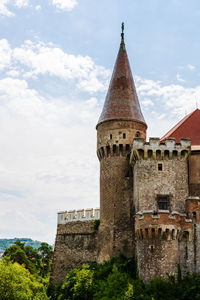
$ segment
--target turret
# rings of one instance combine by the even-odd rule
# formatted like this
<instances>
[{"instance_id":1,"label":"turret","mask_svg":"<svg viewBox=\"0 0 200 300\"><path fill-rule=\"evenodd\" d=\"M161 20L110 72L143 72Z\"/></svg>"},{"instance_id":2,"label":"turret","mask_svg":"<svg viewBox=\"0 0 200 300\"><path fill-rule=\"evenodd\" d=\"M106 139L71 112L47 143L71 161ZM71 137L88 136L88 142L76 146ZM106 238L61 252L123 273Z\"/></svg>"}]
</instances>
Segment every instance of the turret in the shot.
<instances>
[{"instance_id":1,"label":"turret","mask_svg":"<svg viewBox=\"0 0 200 300\"><path fill-rule=\"evenodd\" d=\"M105 101L103 109L97 125L97 154L100 161L100 208L101 214L100 218L99 239L99 252L98 261L108 260L112 256L118 255L122 253L126 256L133 256L134 252L133 208L132 206L133 190L132 170L129 164L129 158L128 158L134 137L141 137L145 139L147 126L143 117L138 99L134 82L131 71L124 41L124 27L122 23L121 42L116 62Z\"/></svg>"}]
</instances>

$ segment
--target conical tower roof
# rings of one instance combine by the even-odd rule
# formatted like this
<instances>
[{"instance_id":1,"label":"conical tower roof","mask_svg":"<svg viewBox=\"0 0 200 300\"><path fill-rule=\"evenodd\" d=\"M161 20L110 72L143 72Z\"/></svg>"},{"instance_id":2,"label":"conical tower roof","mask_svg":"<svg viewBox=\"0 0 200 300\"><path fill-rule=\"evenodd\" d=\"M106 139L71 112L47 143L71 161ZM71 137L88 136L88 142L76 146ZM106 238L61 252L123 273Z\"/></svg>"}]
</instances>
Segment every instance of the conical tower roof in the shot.
<instances>
[{"instance_id":1,"label":"conical tower roof","mask_svg":"<svg viewBox=\"0 0 200 300\"><path fill-rule=\"evenodd\" d=\"M134 82L126 50L124 41L123 24L122 25L121 42L117 58L112 76L107 94L102 112L99 119L97 126L101 123L106 121L113 120L132 120L141 122L146 124L142 113L138 99Z\"/></svg>"}]
</instances>

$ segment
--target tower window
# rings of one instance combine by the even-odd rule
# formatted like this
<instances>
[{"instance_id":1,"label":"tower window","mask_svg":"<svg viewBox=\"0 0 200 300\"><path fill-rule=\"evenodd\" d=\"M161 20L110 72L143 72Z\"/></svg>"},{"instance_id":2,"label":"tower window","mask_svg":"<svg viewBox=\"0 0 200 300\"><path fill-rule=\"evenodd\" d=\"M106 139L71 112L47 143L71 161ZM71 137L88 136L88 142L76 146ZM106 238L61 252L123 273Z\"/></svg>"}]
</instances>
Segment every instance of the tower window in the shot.
<instances>
[{"instance_id":1,"label":"tower window","mask_svg":"<svg viewBox=\"0 0 200 300\"><path fill-rule=\"evenodd\" d=\"M163 210L169 210L169 196L167 195L159 195L157 199L159 200L157 200L158 202L158 209Z\"/></svg>"},{"instance_id":2,"label":"tower window","mask_svg":"<svg viewBox=\"0 0 200 300\"><path fill-rule=\"evenodd\" d=\"M112 134L110 134L110 140L112 140Z\"/></svg>"},{"instance_id":3,"label":"tower window","mask_svg":"<svg viewBox=\"0 0 200 300\"><path fill-rule=\"evenodd\" d=\"M138 130L136 133L136 137L140 137L140 132Z\"/></svg>"},{"instance_id":4,"label":"tower window","mask_svg":"<svg viewBox=\"0 0 200 300\"><path fill-rule=\"evenodd\" d=\"M158 171L162 171L163 169L163 164L162 163L158 163Z\"/></svg>"},{"instance_id":5,"label":"tower window","mask_svg":"<svg viewBox=\"0 0 200 300\"><path fill-rule=\"evenodd\" d=\"M126 139L126 133L123 133L123 139Z\"/></svg>"}]
</instances>

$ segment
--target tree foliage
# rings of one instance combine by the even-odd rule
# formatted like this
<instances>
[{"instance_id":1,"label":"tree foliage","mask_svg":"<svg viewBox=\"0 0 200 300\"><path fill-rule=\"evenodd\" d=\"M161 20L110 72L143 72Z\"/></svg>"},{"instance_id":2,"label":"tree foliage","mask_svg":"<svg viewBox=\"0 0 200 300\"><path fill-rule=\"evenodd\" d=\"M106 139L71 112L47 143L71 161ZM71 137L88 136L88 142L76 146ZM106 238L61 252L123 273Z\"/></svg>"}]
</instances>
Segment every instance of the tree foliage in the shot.
<instances>
[{"instance_id":1,"label":"tree foliage","mask_svg":"<svg viewBox=\"0 0 200 300\"><path fill-rule=\"evenodd\" d=\"M138 274L136 261L132 258L126 258L122 256L117 257L101 264L84 265L74 269L66 275L66 279L63 284L58 286L48 283L51 265L52 249L47 243L41 243L40 247L36 250L20 241L15 241L17 242L5 251L3 260L0 263L0 300L21 300L25 299L44 300L48 299L57 300L130 300L186 300L190 299L195 300L200 300L200 274L189 274L182 280L180 270L178 278L170 277L166 280L159 278L155 278L146 285L139 277Z\"/></svg>"},{"instance_id":2,"label":"tree foliage","mask_svg":"<svg viewBox=\"0 0 200 300\"><path fill-rule=\"evenodd\" d=\"M92 299L92 294L94 275L94 270L93 270L88 266L90 265L83 265L82 268L76 268L72 271L66 276L66 280L62 286L61 288L60 295L57 300L74 299L87 300Z\"/></svg>"},{"instance_id":3,"label":"tree foliage","mask_svg":"<svg viewBox=\"0 0 200 300\"><path fill-rule=\"evenodd\" d=\"M7 257L8 258L13 262L15 262L21 265L24 265L26 269L27 269L33 274L37 274L43 277L43 278L48 277L50 271L52 252L52 248L46 243L41 243L40 247L37 250L32 248L31 246L25 246L24 242L19 241L17 241L7 249L4 253L3 257Z\"/></svg>"},{"instance_id":4,"label":"tree foliage","mask_svg":"<svg viewBox=\"0 0 200 300\"><path fill-rule=\"evenodd\" d=\"M49 299L46 294L46 290L44 285L37 280L26 268L17 263L13 263L5 258L0 262L0 300L37 300L42 299L44 300Z\"/></svg>"},{"instance_id":5,"label":"tree foliage","mask_svg":"<svg viewBox=\"0 0 200 300\"><path fill-rule=\"evenodd\" d=\"M187 300L189 299L200 300L200 274L189 274L183 279L176 279L173 277L169 277L167 281L160 278L155 278L146 285L138 276L137 268L134 259L127 259L122 256L117 258L113 258L109 261L101 264L84 265L69 272L63 285L60 287L52 289L53 293L49 292L52 297L51 299L66 300L76 299L85 300L83 299L92 300L90 299L99 300L157 300Z\"/></svg>"}]
</instances>

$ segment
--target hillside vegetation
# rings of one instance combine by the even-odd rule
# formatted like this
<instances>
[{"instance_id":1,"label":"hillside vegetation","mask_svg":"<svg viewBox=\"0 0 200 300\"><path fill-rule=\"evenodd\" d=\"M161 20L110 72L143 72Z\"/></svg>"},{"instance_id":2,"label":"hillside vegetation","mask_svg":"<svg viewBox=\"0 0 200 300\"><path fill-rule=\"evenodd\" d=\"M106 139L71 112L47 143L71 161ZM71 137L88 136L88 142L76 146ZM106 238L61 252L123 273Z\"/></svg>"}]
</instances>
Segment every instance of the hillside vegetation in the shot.
<instances>
[{"instance_id":1,"label":"hillside vegetation","mask_svg":"<svg viewBox=\"0 0 200 300\"><path fill-rule=\"evenodd\" d=\"M50 299L55 300L114 300L188 300L200 300L200 274L188 274L186 278L182 279L180 269L178 278L170 277L166 281L159 278L153 279L150 283L146 284L139 278L137 270L137 264L133 258L128 259L122 256L116 258L112 258L110 261L99 264L84 265L76 268L67 274L65 282L59 285L54 285L49 283L50 269L51 269L52 249L47 243L42 243L38 250L26 245L20 241L17 241L6 250L0 263L0 300L46 300Z\"/></svg>"},{"instance_id":2,"label":"hillside vegetation","mask_svg":"<svg viewBox=\"0 0 200 300\"><path fill-rule=\"evenodd\" d=\"M31 240L33 239L27 238L14 238L12 239L0 239L0 249L5 251L8 248L16 242L16 241L20 241L24 243L24 245L33 247L34 249L38 249L40 247L41 243L42 242Z\"/></svg>"}]
</instances>

